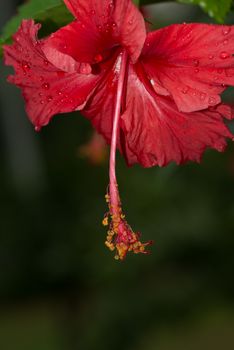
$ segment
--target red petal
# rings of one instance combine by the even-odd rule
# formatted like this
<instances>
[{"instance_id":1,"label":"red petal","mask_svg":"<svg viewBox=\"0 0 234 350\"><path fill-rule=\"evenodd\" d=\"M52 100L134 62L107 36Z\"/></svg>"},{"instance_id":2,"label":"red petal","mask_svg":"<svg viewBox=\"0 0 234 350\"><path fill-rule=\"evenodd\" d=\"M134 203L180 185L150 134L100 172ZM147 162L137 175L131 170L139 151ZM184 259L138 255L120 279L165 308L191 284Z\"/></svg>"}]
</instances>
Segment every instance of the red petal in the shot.
<instances>
[{"instance_id":1,"label":"red petal","mask_svg":"<svg viewBox=\"0 0 234 350\"><path fill-rule=\"evenodd\" d=\"M68 112L83 108L90 94L94 88L97 82L101 78L97 75L82 75L75 72L69 73L69 65L64 67L64 71L60 70L49 62L44 55L41 49L41 42L37 40L37 35L40 25L36 24L31 20L24 20L20 28L14 37L14 44L4 47L5 59L5 63L14 67L15 71L15 75L9 77L9 80L21 88L26 102L26 110L31 120L37 127L45 125L49 122L52 116L58 113Z\"/></svg>"},{"instance_id":2,"label":"red petal","mask_svg":"<svg viewBox=\"0 0 234 350\"><path fill-rule=\"evenodd\" d=\"M154 83L156 92L165 95L165 89L172 95L179 109L185 112L191 112L197 110L201 110L220 103L220 98L219 94L226 88L226 85L234 85L234 26L227 26L200 24L183 24L181 25L173 25L151 33L149 33L142 54L142 61L145 67L147 73ZM164 88L164 93L160 93L160 88Z\"/></svg>"},{"instance_id":3,"label":"red petal","mask_svg":"<svg viewBox=\"0 0 234 350\"><path fill-rule=\"evenodd\" d=\"M226 138L233 138L233 136L223 122L223 113L227 113L227 117L231 118L231 109L227 106L220 105L204 111L189 113L180 112L172 99L168 97L157 95L139 64L130 68L127 92L126 110L122 117L122 121L121 126L125 134L125 141L128 147L135 155L139 163L146 167L150 167L156 165L164 166L173 160L178 164L191 160L200 162L201 156L207 147L213 148L219 151L223 151L226 145ZM131 159L126 160L131 163Z\"/></svg>"},{"instance_id":4,"label":"red petal","mask_svg":"<svg viewBox=\"0 0 234 350\"><path fill-rule=\"evenodd\" d=\"M117 89L118 80L119 76L119 61L121 58L117 52L110 62L101 65L103 70L106 71L106 74L96 88L82 112L83 115L87 117L91 121L93 126L99 133L103 135L108 144L110 144L112 135L113 118L115 105L115 101ZM118 140L118 147L122 153L126 155L126 160L130 163L134 163L138 161L135 155L128 147L124 140L124 135L122 130L120 128L120 132Z\"/></svg>"},{"instance_id":5,"label":"red petal","mask_svg":"<svg viewBox=\"0 0 234 350\"><path fill-rule=\"evenodd\" d=\"M113 119L115 104L114 102L116 97L117 87L119 75L119 64L120 56L116 53L112 60L108 63L108 67L106 69L107 63L102 64L102 70L106 71L105 75L96 88L85 107L82 113L89 119L91 120L92 124L98 132L102 134L108 143L110 143L112 135L112 127ZM110 64L112 68L109 68Z\"/></svg>"},{"instance_id":6,"label":"red petal","mask_svg":"<svg viewBox=\"0 0 234 350\"><path fill-rule=\"evenodd\" d=\"M118 44L122 45L128 52L133 62L136 61L140 54L146 37L146 31L143 17L131 0L68 0L64 0L67 6L77 19L74 23L58 31L50 41L50 45L54 48L64 53L70 52L71 56L78 61L89 63L95 61L95 56L101 55L105 54L105 50Z\"/></svg>"}]
</instances>

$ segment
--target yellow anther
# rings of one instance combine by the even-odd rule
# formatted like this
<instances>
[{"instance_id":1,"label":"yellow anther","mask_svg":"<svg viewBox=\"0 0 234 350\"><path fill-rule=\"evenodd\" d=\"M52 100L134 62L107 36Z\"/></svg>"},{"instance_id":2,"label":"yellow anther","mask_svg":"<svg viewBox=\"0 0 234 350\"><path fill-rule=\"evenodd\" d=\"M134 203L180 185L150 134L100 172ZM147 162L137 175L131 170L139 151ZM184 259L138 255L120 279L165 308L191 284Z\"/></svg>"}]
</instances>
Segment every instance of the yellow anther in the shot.
<instances>
[{"instance_id":1,"label":"yellow anther","mask_svg":"<svg viewBox=\"0 0 234 350\"><path fill-rule=\"evenodd\" d=\"M102 222L103 226L108 226L108 217L107 216L105 217L104 218Z\"/></svg>"}]
</instances>

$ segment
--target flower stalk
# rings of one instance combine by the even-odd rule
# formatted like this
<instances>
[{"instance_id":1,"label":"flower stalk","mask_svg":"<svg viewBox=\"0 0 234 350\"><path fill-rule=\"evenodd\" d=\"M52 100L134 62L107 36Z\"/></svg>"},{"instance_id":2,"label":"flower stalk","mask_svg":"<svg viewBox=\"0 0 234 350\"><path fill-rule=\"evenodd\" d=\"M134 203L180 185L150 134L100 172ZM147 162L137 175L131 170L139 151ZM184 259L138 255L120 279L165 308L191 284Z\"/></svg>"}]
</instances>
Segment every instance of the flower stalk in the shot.
<instances>
[{"instance_id":1,"label":"flower stalk","mask_svg":"<svg viewBox=\"0 0 234 350\"><path fill-rule=\"evenodd\" d=\"M115 106L113 121L109 168L109 179L110 179L108 191L105 198L109 207L109 212L104 216L103 225L107 226L109 221L107 217L110 217L110 221L109 228L107 233L106 246L112 251L116 250L115 259L120 260L124 259L128 251L132 251L135 253L148 253L145 249L146 246L152 243L151 241L145 243L141 243L139 239L140 235L139 233L134 233L130 226L128 224L123 213L116 177L116 158L117 142L119 131L119 120L121 113L121 107L124 87L126 70L128 59L127 51L120 52L120 64L119 77L117 87Z\"/></svg>"}]
</instances>

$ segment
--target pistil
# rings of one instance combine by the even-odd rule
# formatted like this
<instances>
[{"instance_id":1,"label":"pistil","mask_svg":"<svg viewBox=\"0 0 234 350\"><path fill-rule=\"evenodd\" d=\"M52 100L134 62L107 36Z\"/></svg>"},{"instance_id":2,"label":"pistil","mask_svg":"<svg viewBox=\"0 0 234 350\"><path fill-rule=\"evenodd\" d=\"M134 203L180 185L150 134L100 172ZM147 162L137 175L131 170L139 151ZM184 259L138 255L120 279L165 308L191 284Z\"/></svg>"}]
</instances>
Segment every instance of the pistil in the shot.
<instances>
[{"instance_id":1,"label":"pistil","mask_svg":"<svg viewBox=\"0 0 234 350\"><path fill-rule=\"evenodd\" d=\"M115 260L124 259L128 251L132 251L135 253L148 253L145 249L146 246L152 243L151 241L145 243L141 243L139 239L140 234L133 231L125 219L125 216L123 212L116 178L116 157L117 141L119 133L119 121L121 113L121 105L122 105L125 77L128 61L127 53L124 50L120 55L119 76L117 86L115 105L113 120L112 134L110 154L109 171L109 183L108 192L106 195L106 200L110 209L103 219L103 225L109 227L105 244L111 251L115 251Z\"/></svg>"}]
</instances>

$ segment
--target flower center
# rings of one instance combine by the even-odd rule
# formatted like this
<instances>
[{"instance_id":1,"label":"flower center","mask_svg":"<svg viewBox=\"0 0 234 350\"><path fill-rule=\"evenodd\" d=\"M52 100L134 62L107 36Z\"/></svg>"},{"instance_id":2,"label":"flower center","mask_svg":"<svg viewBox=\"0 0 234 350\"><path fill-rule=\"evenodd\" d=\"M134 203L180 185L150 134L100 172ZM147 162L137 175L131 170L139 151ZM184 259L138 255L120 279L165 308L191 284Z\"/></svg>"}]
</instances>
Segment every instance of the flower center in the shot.
<instances>
[{"instance_id":1,"label":"flower center","mask_svg":"<svg viewBox=\"0 0 234 350\"><path fill-rule=\"evenodd\" d=\"M119 120L121 112L121 107L123 96L124 87L127 64L128 64L128 57L126 51L120 52L119 76L117 86L115 105L113 120L112 134L110 155L109 168L109 187L106 199L109 209L103 220L103 225L107 227L110 216L110 222L105 245L112 251L116 250L115 259L123 260L129 250L135 253L148 253L144 248L153 242L150 241L142 244L139 239L140 235L139 233L134 233L130 226L128 224L122 211L122 207L116 177L115 165L116 163L116 158L117 140L119 132Z\"/></svg>"}]
</instances>

